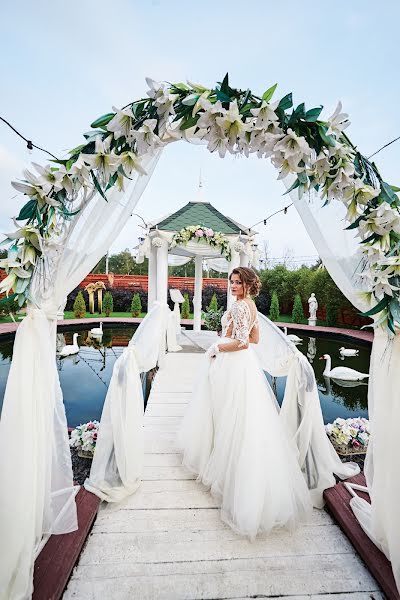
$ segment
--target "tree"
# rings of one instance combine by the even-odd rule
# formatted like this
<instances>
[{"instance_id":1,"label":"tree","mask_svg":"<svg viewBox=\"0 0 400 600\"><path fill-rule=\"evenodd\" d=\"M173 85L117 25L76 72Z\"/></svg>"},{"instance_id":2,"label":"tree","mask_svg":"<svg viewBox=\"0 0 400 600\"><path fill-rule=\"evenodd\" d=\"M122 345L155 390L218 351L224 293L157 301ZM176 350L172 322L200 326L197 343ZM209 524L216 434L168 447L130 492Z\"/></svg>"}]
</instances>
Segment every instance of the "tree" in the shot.
<instances>
[{"instance_id":1,"label":"tree","mask_svg":"<svg viewBox=\"0 0 400 600\"><path fill-rule=\"evenodd\" d=\"M108 318L113 310L113 297L111 293L112 292L107 291L104 297L103 304L103 311Z\"/></svg>"},{"instance_id":2,"label":"tree","mask_svg":"<svg viewBox=\"0 0 400 600\"><path fill-rule=\"evenodd\" d=\"M140 297L138 293L135 293L133 296L131 305L130 309L133 317L139 317L142 310L142 307Z\"/></svg>"},{"instance_id":3,"label":"tree","mask_svg":"<svg viewBox=\"0 0 400 600\"><path fill-rule=\"evenodd\" d=\"M82 291L79 291L73 305L73 309L74 315L77 318L83 318L86 314L86 306Z\"/></svg>"},{"instance_id":4,"label":"tree","mask_svg":"<svg viewBox=\"0 0 400 600\"><path fill-rule=\"evenodd\" d=\"M274 292L272 296L269 317L271 321L275 321L275 322L279 320L279 303L278 296L276 292Z\"/></svg>"},{"instance_id":5,"label":"tree","mask_svg":"<svg viewBox=\"0 0 400 600\"><path fill-rule=\"evenodd\" d=\"M218 303L217 298L215 293L214 293L210 302L207 308L208 311L217 311L218 309Z\"/></svg>"},{"instance_id":6,"label":"tree","mask_svg":"<svg viewBox=\"0 0 400 600\"><path fill-rule=\"evenodd\" d=\"M304 319L304 314L303 307L300 295L296 293L294 300L294 302L292 314L292 321L295 323L301 323Z\"/></svg>"},{"instance_id":7,"label":"tree","mask_svg":"<svg viewBox=\"0 0 400 600\"><path fill-rule=\"evenodd\" d=\"M181 311L181 315L182 319L188 319L190 315L190 309L189 298L187 293L185 293L184 296L184 301L182 304Z\"/></svg>"}]
</instances>

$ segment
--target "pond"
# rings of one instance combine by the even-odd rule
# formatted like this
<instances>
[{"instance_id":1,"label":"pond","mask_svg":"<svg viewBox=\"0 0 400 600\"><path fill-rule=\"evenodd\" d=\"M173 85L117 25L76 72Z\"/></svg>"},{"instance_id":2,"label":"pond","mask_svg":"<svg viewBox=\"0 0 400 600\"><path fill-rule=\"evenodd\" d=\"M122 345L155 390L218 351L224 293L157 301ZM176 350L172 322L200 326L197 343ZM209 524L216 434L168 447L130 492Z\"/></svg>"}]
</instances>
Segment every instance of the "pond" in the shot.
<instances>
[{"instance_id":1,"label":"pond","mask_svg":"<svg viewBox=\"0 0 400 600\"><path fill-rule=\"evenodd\" d=\"M101 344L89 336L88 330L66 328L58 333L57 342L58 348L71 343L74 330L79 333L78 343L81 348L79 354L64 358L56 358L67 416L68 426L73 427L90 420L100 419L102 408L115 361L129 342L136 328L124 325L111 327L105 326ZM304 341L296 347L305 354L314 368L323 415L325 423L331 422L337 417L368 416L367 407L367 394L368 386L366 382L349 382L345 385L332 379L324 378L322 374L326 363L317 359L324 354L330 354L332 358L332 366L346 366L365 373L369 372L370 345L338 340L331 337L321 336L309 337L298 331L294 332ZM0 339L0 411L13 350L13 337ZM285 378L277 378L275 382L268 377L271 384L275 387L279 404L283 401ZM339 350L343 346L359 350L358 356L341 360Z\"/></svg>"},{"instance_id":2,"label":"pond","mask_svg":"<svg viewBox=\"0 0 400 600\"><path fill-rule=\"evenodd\" d=\"M297 344L297 348L306 356L313 367L316 379L322 411L325 423L331 422L338 417L346 418L359 416L368 418L367 401L368 386L367 379L363 381L354 381L342 382L322 376L326 365L325 360L318 360L323 354L330 354L332 361L332 367L346 367L368 374L370 357L371 345L366 343L346 340L346 341L336 339L331 335L323 334L310 337L308 332L303 332L298 330L288 331L293 333L302 339L302 343ZM271 385L275 384L276 394L280 405L283 399L286 377L276 378L276 383L268 376ZM359 350L358 356L341 358L339 351L341 347Z\"/></svg>"}]
</instances>

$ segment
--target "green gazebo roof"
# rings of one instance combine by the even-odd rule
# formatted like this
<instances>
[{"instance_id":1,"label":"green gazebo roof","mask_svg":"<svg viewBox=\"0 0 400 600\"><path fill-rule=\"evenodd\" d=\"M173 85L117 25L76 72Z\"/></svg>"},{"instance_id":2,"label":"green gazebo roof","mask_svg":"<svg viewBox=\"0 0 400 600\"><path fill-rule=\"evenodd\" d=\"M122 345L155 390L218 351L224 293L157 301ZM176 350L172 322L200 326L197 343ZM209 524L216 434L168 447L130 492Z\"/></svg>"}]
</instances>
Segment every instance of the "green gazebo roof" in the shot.
<instances>
[{"instance_id":1,"label":"green gazebo roof","mask_svg":"<svg viewBox=\"0 0 400 600\"><path fill-rule=\"evenodd\" d=\"M234 221L220 212L208 202L190 202L176 212L163 219L159 222L152 225L153 230L157 224L158 229L168 231L178 231L185 227L193 225L203 225L211 228L224 234L238 234L241 232L246 234L250 233L248 228Z\"/></svg>"}]
</instances>

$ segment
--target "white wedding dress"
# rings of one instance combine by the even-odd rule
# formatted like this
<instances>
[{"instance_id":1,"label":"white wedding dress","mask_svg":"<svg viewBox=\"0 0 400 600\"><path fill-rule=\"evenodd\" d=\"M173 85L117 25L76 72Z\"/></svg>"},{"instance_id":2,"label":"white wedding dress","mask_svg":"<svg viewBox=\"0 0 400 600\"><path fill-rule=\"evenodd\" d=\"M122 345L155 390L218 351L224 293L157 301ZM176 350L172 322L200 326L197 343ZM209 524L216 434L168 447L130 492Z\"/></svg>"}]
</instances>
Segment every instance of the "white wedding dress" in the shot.
<instances>
[{"instance_id":1,"label":"white wedding dress","mask_svg":"<svg viewBox=\"0 0 400 600\"><path fill-rule=\"evenodd\" d=\"M299 522L307 520L311 513L312 507L309 491L297 460L297 447L289 439L280 419L277 402L251 344L246 348L232 352L219 352L215 358L210 358L206 355L178 435L178 444L183 453L183 465L196 474L201 481L221 503L221 517L236 533L253 538L260 532L270 532L273 528L284 527L292 530ZM235 339L247 346L252 328L258 326L256 306L243 300L235 302L222 318L223 336L219 343L227 343Z\"/></svg>"}]
</instances>

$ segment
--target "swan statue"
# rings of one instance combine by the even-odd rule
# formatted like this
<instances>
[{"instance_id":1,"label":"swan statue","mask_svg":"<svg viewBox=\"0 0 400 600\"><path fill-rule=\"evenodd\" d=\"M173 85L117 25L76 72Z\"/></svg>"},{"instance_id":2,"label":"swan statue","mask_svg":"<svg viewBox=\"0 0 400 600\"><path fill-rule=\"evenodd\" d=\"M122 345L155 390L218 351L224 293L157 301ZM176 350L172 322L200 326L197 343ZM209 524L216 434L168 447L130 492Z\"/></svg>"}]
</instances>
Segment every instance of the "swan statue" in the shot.
<instances>
[{"instance_id":1,"label":"swan statue","mask_svg":"<svg viewBox=\"0 0 400 600\"><path fill-rule=\"evenodd\" d=\"M80 349L77 343L78 333L74 333L73 336L73 344L71 345L66 345L60 350L59 355L60 357L64 357L72 355L78 353Z\"/></svg>"},{"instance_id":2,"label":"swan statue","mask_svg":"<svg viewBox=\"0 0 400 600\"><path fill-rule=\"evenodd\" d=\"M329 354L325 354L318 360L326 360L326 365L323 374L325 376L344 381L359 381L369 377L369 374L365 374L350 368L346 367L339 367L331 368L331 358Z\"/></svg>"},{"instance_id":3,"label":"swan statue","mask_svg":"<svg viewBox=\"0 0 400 600\"><path fill-rule=\"evenodd\" d=\"M287 335L287 328L285 325L284 330L285 336L291 341L295 343L302 343L302 339L296 335L292 334Z\"/></svg>"},{"instance_id":4,"label":"swan statue","mask_svg":"<svg viewBox=\"0 0 400 600\"><path fill-rule=\"evenodd\" d=\"M340 354L343 356L347 357L356 356L359 354L359 350L355 349L350 349L343 347L342 346L339 350Z\"/></svg>"},{"instance_id":5,"label":"swan statue","mask_svg":"<svg viewBox=\"0 0 400 600\"><path fill-rule=\"evenodd\" d=\"M100 322L100 327L94 328L93 327L90 331L90 334L96 336L96 335L99 336L103 335L103 331L102 326L103 326L103 322Z\"/></svg>"}]
</instances>

